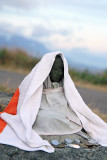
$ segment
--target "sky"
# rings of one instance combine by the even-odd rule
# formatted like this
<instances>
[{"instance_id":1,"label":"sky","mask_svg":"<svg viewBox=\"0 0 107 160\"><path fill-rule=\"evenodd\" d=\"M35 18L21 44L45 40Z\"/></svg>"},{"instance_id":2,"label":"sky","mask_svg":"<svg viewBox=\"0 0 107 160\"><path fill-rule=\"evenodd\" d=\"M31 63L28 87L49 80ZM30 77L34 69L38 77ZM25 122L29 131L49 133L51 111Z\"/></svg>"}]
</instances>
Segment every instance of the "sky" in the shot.
<instances>
[{"instance_id":1,"label":"sky","mask_svg":"<svg viewBox=\"0 0 107 160\"><path fill-rule=\"evenodd\" d=\"M106 59L107 61L107 44L106 46L107 38L107 1L105 0L10 0L0 0L0 33L5 33L9 32L12 35L17 34L43 43L49 50L54 51L59 50L63 52L72 59L72 58L79 63L84 63L83 57L86 56L88 61L89 56L97 57L101 57L102 61L101 63L104 68L107 68ZM79 54L79 59L75 56ZM104 67L103 64L103 58L104 60ZM92 59L89 63L91 64ZM100 63L98 61L97 65ZM76 52L72 51L76 50Z\"/></svg>"}]
</instances>

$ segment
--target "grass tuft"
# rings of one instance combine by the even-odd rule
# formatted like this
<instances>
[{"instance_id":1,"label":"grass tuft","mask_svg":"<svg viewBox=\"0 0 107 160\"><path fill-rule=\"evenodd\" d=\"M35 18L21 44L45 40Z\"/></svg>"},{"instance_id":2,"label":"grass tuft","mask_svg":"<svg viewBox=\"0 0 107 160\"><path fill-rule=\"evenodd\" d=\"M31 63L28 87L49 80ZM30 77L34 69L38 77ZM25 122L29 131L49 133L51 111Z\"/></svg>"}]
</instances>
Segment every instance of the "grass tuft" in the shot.
<instances>
[{"instance_id":1,"label":"grass tuft","mask_svg":"<svg viewBox=\"0 0 107 160\"><path fill-rule=\"evenodd\" d=\"M3 112L6 107L7 106L5 106L1 104L0 105L0 112Z\"/></svg>"},{"instance_id":2,"label":"grass tuft","mask_svg":"<svg viewBox=\"0 0 107 160\"><path fill-rule=\"evenodd\" d=\"M23 50L19 49L12 49L2 48L4 49L0 49L0 66L3 68L8 68L14 70L14 71L18 69L17 68L20 70L21 69L24 71L30 71L39 61L39 59L33 57L27 54L28 53Z\"/></svg>"},{"instance_id":3,"label":"grass tuft","mask_svg":"<svg viewBox=\"0 0 107 160\"><path fill-rule=\"evenodd\" d=\"M12 89L2 85L0 87L0 92L10 93L14 93L15 91L15 89Z\"/></svg>"}]
</instances>

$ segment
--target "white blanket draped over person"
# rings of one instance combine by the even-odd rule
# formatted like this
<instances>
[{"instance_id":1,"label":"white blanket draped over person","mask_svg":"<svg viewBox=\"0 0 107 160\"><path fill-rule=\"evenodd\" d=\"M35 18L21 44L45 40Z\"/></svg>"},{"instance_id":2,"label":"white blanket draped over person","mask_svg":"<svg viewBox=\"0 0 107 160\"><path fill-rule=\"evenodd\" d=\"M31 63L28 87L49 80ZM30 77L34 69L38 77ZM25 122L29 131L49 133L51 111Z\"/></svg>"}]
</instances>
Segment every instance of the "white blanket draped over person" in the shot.
<instances>
[{"instance_id":1,"label":"white blanket draped over person","mask_svg":"<svg viewBox=\"0 0 107 160\"><path fill-rule=\"evenodd\" d=\"M26 76L22 82L19 87L19 98L17 108L17 114L13 115L3 112L0 116L7 124L3 131L0 134L0 143L15 146L21 149L28 151L33 151L42 150L47 152L50 153L54 152L54 149L48 141L44 140L34 131L32 127L35 121L38 114L41 103L42 94L43 90L43 83L48 76L51 70L53 64L55 60L56 55L60 54L61 57L63 61L64 67L64 81L63 85L64 89L64 93L68 104L71 109L78 117L81 122L83 127L89 135L93 138L95 142L103 146L107 146L107 125L102 119L92 112L84 102L82 98L76 88L68 72L68 65L66 60L63 54L59 52L52 52L44 55L40 62L34 67L30 73Z\"/></svg>"}]
</instances>

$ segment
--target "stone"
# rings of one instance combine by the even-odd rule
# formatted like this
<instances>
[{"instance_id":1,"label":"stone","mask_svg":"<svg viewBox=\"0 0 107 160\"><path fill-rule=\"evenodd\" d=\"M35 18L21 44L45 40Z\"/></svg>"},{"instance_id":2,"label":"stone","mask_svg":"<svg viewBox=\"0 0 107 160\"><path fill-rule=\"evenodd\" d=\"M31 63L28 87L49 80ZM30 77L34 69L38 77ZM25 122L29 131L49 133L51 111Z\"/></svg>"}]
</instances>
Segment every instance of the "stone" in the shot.
<instances>
[{"instance_id":1,"label":"stone","mask_svg":"<svg viewBox=\"0 0 107 160\"><path fill-rule=\"evenodd\" d=\"M59 142L57 140L53 140L52 139L51 144L55 146L59 145Z\"/></svg>"},{"instance_id":2,"label":"stone","mask_svg":"<svg viewBox=\"0 0 107 160\"><path fill-rule=\"evenodd\" d=\"M13 156L18 154L18 148L15 147L15 148L10 149L12 150L8 149L7 150L6 152L8 156Z\"/></svg>"},{"instance_id":3,"label":"stone","mask_svg":"<svg viewBox=\"0 0 107 160\"><path fill-rule=\"evenodd\" d=\"M81 147L79 145L75 144L67 144L68 147L79 149Z\"/></svg>"},{"instance_id":4,"label":"stone","mask_svg":"<svg viewBox=\"0 0 107 160\"><path fill-rule=\"evenodd\" d=\"M66 138L63 140L67 143L72 143L72 140L68 139L70 138Z\"/></svg>"},{"instance_id":5,"label":"stone","mask_svg":"<svg viewBox=\"0 0 107 160\"><path fill-rule=\"evenodd\" d=\"M64 75L64 67L62 59L60 56L61 55L57 55L56 57L53 65L51 71L49 75L50 75L50 80L53 82L60 82L62 79Z\"/></svg>"},{"instance_id":6,"label":"stone","mask_svg":"<svg viewBox=\"0 0 107 160\"><path fill-rule=\"evenodd\" d=\"M75 143L80 144L81 141L79 139L75 139L74 142L77 142Z\"/></svg>"},{"instance_id":7,"label":"stone","mask_svg":"<svg viewBox=\"0 0 107 160\"><path fill-rule=\"evenodd\" d=\"M65 148L65 143L63 143L58 145L57 144L56 148Z\"/></svg>"}]
</instances>

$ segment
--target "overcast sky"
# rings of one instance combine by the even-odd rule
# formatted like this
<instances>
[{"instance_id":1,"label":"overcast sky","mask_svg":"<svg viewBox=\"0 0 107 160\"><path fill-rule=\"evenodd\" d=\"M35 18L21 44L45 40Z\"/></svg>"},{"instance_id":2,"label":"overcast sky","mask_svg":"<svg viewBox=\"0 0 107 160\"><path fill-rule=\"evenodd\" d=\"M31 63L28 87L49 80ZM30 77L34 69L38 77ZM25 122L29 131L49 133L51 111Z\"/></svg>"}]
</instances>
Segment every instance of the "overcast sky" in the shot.
<instances>
[{"instance_id":1,"label":"overcast sky","mask_svg":"<svg viewBox=\"0 0 107 160\"><path fill-rule=\"evenodd\" d=\"M107 17L107 0L10 0L0 0L0 32L3 33L9 32L12 35L17 34L32 39L37 40L44 43L48 49L55 50L59 50L64 51L68 53L75 48L88 50L88 54L91 54L101 56L107 58Z\"/></svg>"}]
</instances>

